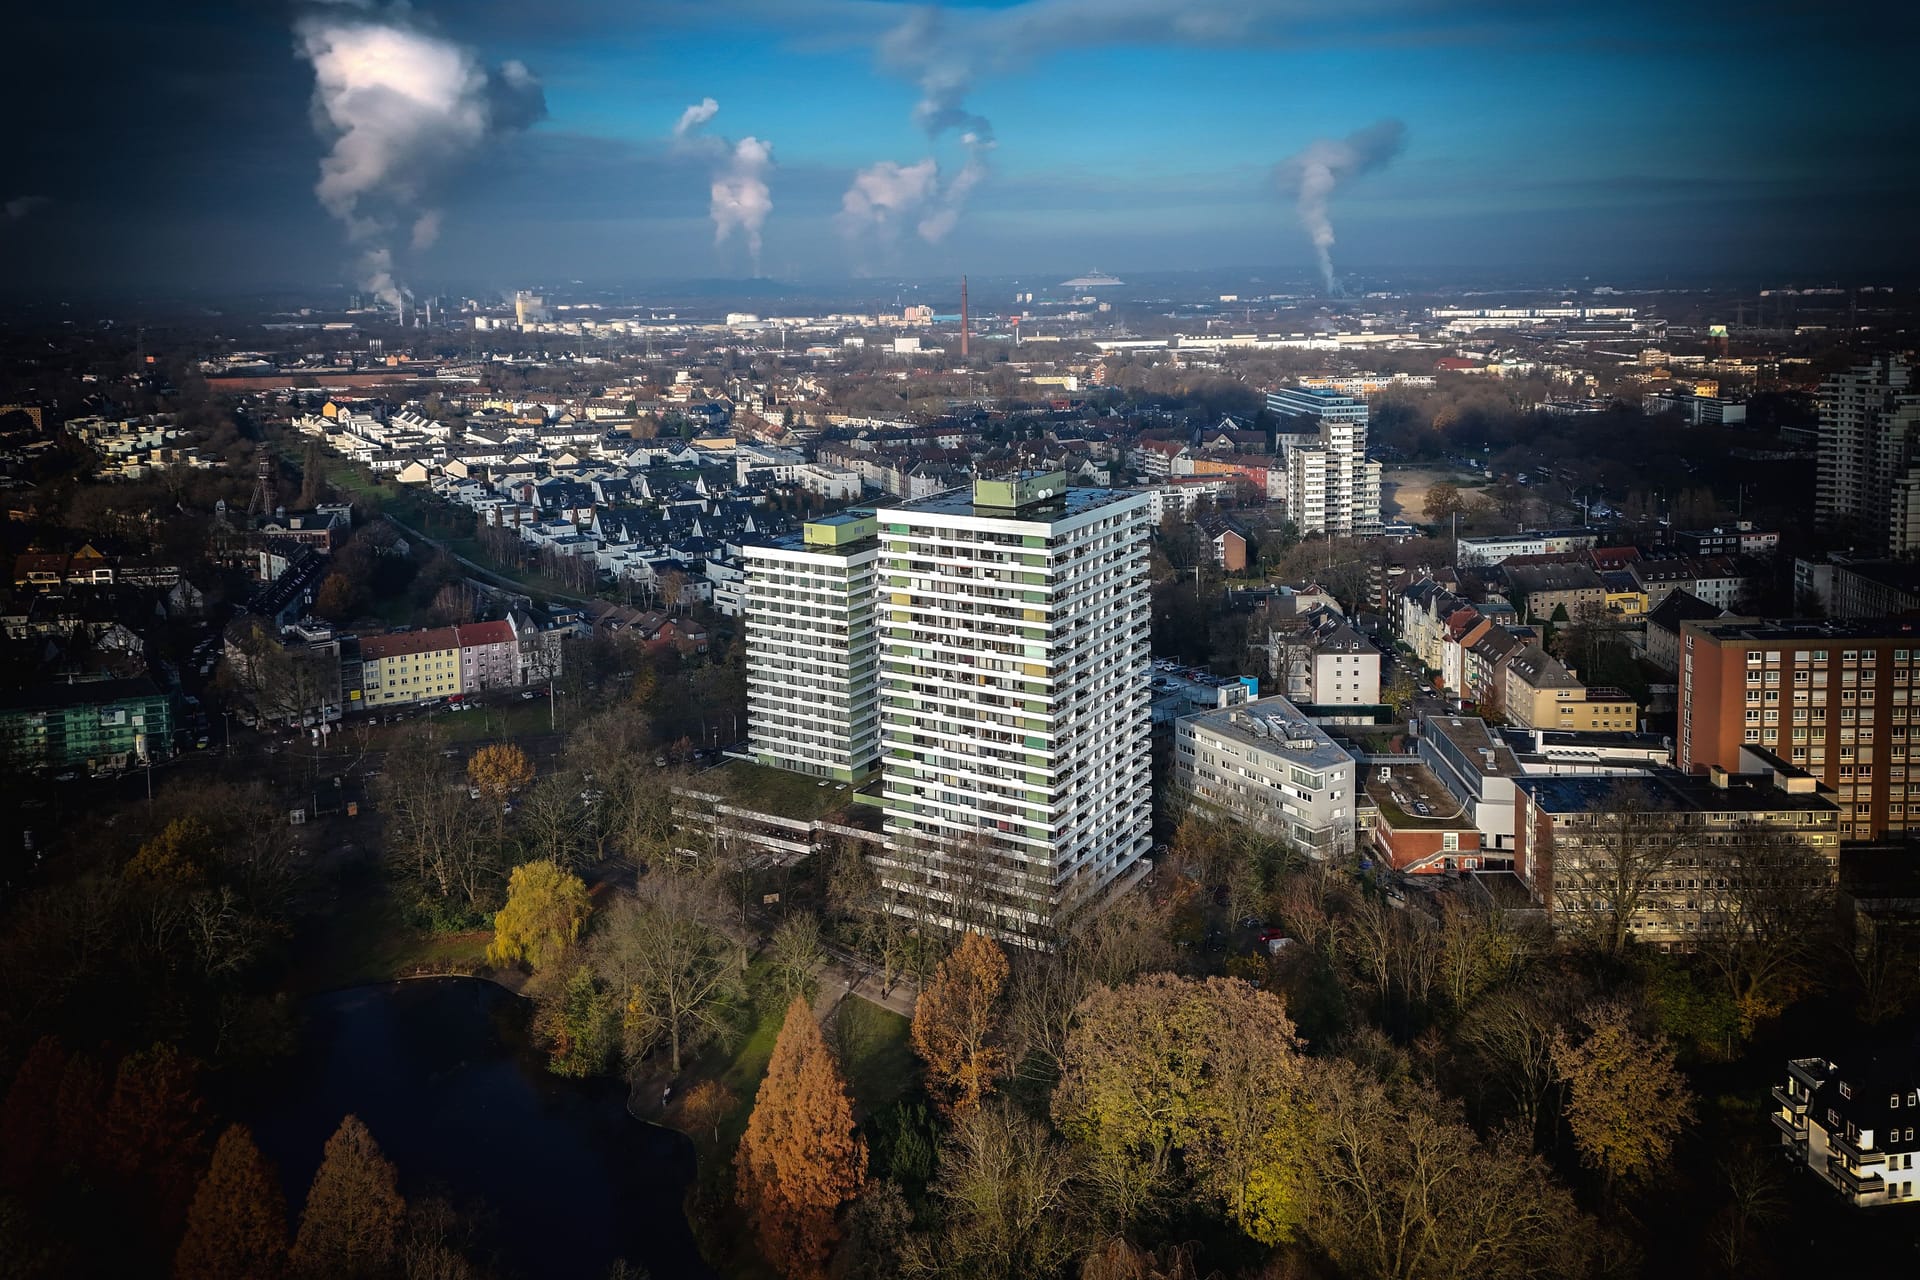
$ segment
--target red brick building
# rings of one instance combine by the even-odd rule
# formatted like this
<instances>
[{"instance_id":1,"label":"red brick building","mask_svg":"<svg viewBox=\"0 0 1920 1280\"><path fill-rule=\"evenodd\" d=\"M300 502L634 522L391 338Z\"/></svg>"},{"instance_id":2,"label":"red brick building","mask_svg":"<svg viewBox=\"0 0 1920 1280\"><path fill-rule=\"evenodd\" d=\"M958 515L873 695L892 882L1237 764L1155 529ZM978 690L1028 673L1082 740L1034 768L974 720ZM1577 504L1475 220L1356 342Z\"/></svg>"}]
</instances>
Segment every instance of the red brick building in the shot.
<instances>
[{"instance_id":1,"label":"red brick building","mask_svg":"<svg viewBox=\"0 0 1920 1280\"><path fill-rule=\"evenodd\" d=\"M1693 774L1715 767L1739 773L1743 747L1763 750L1810 774L1832 793L1840 808L1838 834L1843 841L1897 837L1920 829L1920 726L1913 722L1913 707L1920 684L1920 620L1828 622L1724 618L1681 622L1679 640L1679 727L1675 764Z\"/></svg>"}]
</instances>

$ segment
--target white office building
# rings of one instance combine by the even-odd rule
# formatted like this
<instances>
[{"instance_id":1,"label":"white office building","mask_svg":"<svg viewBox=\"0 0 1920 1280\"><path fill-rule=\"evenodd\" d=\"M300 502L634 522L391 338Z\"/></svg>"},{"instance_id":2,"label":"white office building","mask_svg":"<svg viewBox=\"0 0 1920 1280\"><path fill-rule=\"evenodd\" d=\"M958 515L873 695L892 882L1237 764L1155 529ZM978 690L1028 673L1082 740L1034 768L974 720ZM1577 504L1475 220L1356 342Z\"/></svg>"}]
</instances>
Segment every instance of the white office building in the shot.
<instances>
[{"instance_id":1,"label":"white office building","mask_svg":"<svg viewBox=\"0 0 1920 1280\"><path fill-rule=\"evenodd\" d=\"M850 511L806 523L802 535L745 547L744 603L750 751L760 764L849 782L870 776L879 756L874 608L876 568L880 552L872 511Z\"/></svg>"},{"instance_id":2,"label":"white office building","mask_svg":"<svg viewBox=\"0 0 1920 1280\"><path fill-rule=\"evenodd\" d=\"M1059 908L1100 899L1143 874L1150 843L1148 498L1135 491L1068 488L1064 471L976 480L973 486L878 510L881 794L890 849L880 860L883 881L938 925L987 929L1012 938L1043 937Z\"/></svg>"},{"instance_id":3,"label":"white office building","mask_svg":"<svg viewBox=\"0 0 1920 1280\"><path fill-rule=\"evenodd\" d=\"M1356 759L1282 697L1273 696L1232 708L1186 717L1176 724L1174 784L1186 801L1211 814L1237 819L1283 837L1318 860L1349 854L1354 849L1357 778Z\"/></svg>"},{"instance_id":4,"label":"white office building","mask_svg":"<svg viewBox=\"0 0 1920 1280\"><path fill-rule=\"evenodd\" d=\"M1267 408L1283 419L1275 440L1284 471L1284 502L1289 517L1303 534L1372 536L1380 532L1381 465L1366 458L1368 410L1366 401L1325 388L1287 387L1268 393Z\"/></svg>"}]
</instances>

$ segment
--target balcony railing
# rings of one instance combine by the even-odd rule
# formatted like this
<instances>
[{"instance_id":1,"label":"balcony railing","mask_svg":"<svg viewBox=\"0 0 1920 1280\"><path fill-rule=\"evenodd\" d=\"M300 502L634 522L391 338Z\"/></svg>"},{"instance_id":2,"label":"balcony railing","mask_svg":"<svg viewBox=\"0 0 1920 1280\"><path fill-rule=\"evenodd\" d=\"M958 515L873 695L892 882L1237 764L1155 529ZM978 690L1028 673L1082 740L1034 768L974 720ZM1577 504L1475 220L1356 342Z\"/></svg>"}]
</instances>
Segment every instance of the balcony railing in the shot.
<instances>
[{"instance_id":1,"label":"balcony railing","mask_svg":"<svg viewBox=\"0 0 1920 1280\"><path fill-rule=\"evenodd\" d=\"M1829 1157L1828 1167L1830 1174L1838 1181L1843 1189L1852 1195L1876 1194L1885 1190L1885 1179L1877 1172L1866 1173L1855 1170L1837 1156Z\"/></svg>"},{"instance_id":2,"label":"balcony railing","mask_svg":"<svg viewBox=\"0 0 1920 1280\"><path fill-rule=\"evenodd\" d=\"M1864 1150L1856 1143L1845 1136L1844 1132L1833 1132L1828 1135L1828 1147L1838 1158L1853 1166L1884 1164L1886 1161L1886 1152L1882 1151Z\"/></svg>"}]
</instances>

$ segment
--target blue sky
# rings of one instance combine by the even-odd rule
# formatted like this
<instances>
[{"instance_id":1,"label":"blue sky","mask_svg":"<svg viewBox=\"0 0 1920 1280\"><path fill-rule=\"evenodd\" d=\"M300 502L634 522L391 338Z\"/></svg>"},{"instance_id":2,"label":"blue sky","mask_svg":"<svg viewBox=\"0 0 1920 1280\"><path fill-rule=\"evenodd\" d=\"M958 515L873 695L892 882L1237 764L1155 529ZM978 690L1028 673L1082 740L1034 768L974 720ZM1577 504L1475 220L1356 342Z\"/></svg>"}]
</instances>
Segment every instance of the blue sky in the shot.
<instances>
[{"instance_id":1,"label":"blue sky","mask_svg":"<svg viewBox=\"0 0 1920 1280\"><path fill-rule=\"evenodd\" d=\"M0 223L0 267L35 283L244 286L353 278L376 241L405 280L510 284L528 278L738 276L757 269L781 277L1244 267L1313 276L1314 250L1274 166L1303 149L1389 119L1404 124L1404 149L1389 162L1334 175L1326 205L1339 270L1508 268L1629 274L1901 273L1913 269L1920 110L1899 65L1919 32L1909 10L1852 3L1557 4L1428 0L1032 0L947 6L927 27L923 7L876 0L559 0L538 6L493 0L421 0L409 10L340 3L289 6L209 0L184 17L120 3L121 17L43 11L26 23L42 86L29 93L4 202L28 201ZM544 117L413 150L362 194L392 225L371 238L316 202L312 186L337 135L314 127L315 63L295 52L300 24L385 25L457 51L496 84L509 61L537 76ZM885 161L911 172L876 179L893 203L842 213L857 174ZM688 140L670 137L681 110L711 96L719 112ZM772 165L731 166L734 144L748 135L772 144ZM923 99L964 122L931 134L914 117ZM431 208L439 238L415 250L404 228ZM725 229L716 221L714 184L726 178L735 208Z\"/></svg>"}]
</instances>

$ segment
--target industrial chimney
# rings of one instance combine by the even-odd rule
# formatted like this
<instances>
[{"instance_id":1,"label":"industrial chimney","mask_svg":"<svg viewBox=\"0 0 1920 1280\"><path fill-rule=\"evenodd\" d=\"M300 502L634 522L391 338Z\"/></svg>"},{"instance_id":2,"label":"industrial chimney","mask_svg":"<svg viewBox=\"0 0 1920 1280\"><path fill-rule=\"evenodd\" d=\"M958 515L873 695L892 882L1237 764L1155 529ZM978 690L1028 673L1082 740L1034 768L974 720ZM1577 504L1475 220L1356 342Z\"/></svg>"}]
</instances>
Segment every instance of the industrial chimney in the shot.
<instances>
[{"instance_id":1,"label":"industrial chimney","mask_svg":"<svg viewBox=\"0 0 1920 1280\"><path fill-rule=\"evenodd\" d=\"M970 320L968 298L967 278L963 275L961 297L961 314L960 353L963 359L969 358L970 350Z\"/></svg>"}]
</instances>

